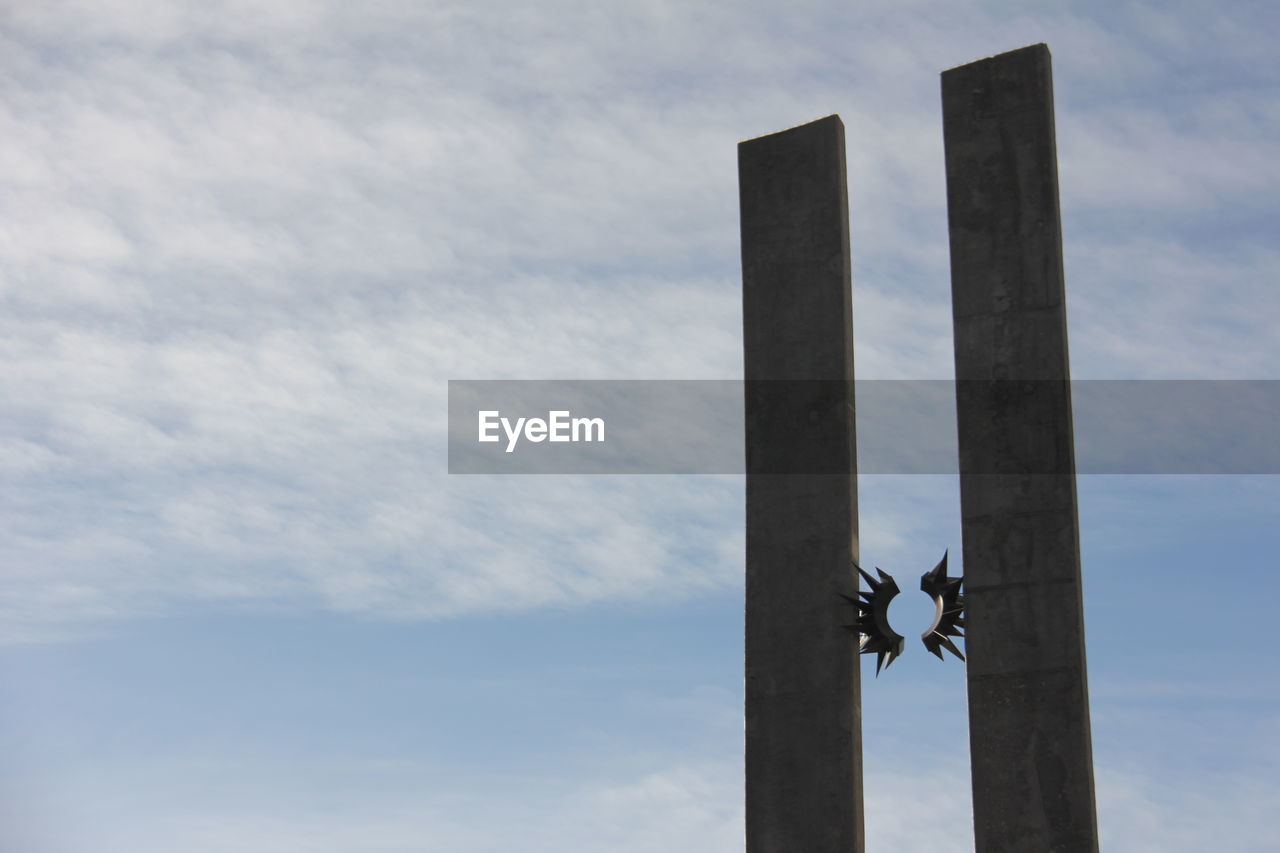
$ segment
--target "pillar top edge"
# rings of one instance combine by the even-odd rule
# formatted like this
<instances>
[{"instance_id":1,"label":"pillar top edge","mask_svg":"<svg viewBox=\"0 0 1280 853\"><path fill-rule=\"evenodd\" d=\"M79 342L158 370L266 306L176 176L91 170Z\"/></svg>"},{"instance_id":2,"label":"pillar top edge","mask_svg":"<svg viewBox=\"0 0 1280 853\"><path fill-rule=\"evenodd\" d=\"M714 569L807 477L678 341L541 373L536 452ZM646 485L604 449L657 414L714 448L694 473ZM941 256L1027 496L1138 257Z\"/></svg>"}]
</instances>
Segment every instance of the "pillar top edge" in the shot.
<instances>
[{"instance_id":1,"label":"pillar top edge","mask_svg":"<svg viewBox=\"0 0 1280 853\"><path fill-rule=\"evenodd\" d=\"M739 147L763 140L770 139L784 135L814 129L827 124L833 123L843 130L843 122L838 114L832 114L825 117L787 128L783 130L757 136L739 142Z\"/></svg>"},{"instance_id":2,"label":"pillar top edge","mask_svg":"<svg viewBox=\"0 0 1280 853\"><path fill-rule=\"evenodd\" d=\"M995 55L986 57L948 69L942 72L943 77L968 70L975 70L975 66L981 66L988 63L999 63L1014 62L1034 56L1051 60L1051 54L1047 43L1041 42Z\"/></svg>"}]
</instances>

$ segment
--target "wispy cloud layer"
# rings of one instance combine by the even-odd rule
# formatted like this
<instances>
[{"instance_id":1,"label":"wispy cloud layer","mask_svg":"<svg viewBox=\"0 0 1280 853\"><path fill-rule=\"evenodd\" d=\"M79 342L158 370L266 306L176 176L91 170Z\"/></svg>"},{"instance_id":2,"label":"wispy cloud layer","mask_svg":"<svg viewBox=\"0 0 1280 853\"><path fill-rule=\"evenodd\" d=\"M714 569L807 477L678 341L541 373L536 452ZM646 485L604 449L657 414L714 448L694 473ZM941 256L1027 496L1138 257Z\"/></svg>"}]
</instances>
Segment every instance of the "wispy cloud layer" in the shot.
<instances>
[{"instance_id":1,"label":"wispy cloud layer","mask_svg":"<svg viewBox=\"0 0 1280 853\"><path fill-rule=\"evenodd\" d=\"M732 853L743 850L742 778L737 762L689 762L650 767L635 774L575 781L538 777L468 775L446 780L414 762L366 762L339 766L311 765L304 788L290 775L287 789L242 788L241 779L279 780L284 768L208 764L186 772L202 782L162 785L158 778L132 777L128 788L79 789L93 798L72 807L75 821L44 824L29 813L6 826L4 838L33 853L65 849L142 853L181 848L202 853L234 849L252 853L300 850L333 853L355 849L394 853L465 850L469 853L495 853L516 849L533 853L589 853L603 849L642 853L682 849ZM1269 851L1268 840L1258 835L1277 793L1273 782L1259 777L1214 778L1212 791L1175 790L1103 767L1098 781L1102 843L1125 851L1187 853L1218 846L1244 853ZM967 774L948 766L925 772L895 772L871 777L866 804L868 847L898 853L965 853L973 850ZM483 799L467 794L487 790Z\"/></svg>"},{"instance_id":2,"label":"wispy cloud layer","mask_svg":"<svg viewBox=\"0 0 1280 853\"><path fill-rule=\"evenodd\" d=\"M446 380L495 378L738 378L741 369L735 143L836 112L847 125L858 373L861 378L946 378L952 373L939 71L1027 43L1048 41L1054 58L1073 366L1076 378L1276 378L1280 373L1276 141L1280 134L1275 12L1263 4L829 2L712 4L684 2L161 2L50 0L0 9L0 636L7 666L61 648L85 660L13 679L3 721L26 765L1 777L0 845L28 851L574 851L741 850L740 744L738 695L691 693L678 726L657 711L577 765L510 755L458 722L434 732L415 718L395 762L361 753L351 739L405 708L435 710L452 691L433 684L402 706L400 688L422 674L421 649L386 639L353 670L414 658L393 680L368 688L378 714L355 703L323 637L300 651L263 642L204 671L191 658L233 644L234 628L137 665L136 649L90 644L33 645L179 619L203 608L349 615L384 628L483 625L485 642L439 654L472 674L507 661L531 639L496 624L542 611L734 596L742 575L742 482L736 478L450 477L445 472ZM1120 719L1115 684L1162 684L1187 703L1186 668L1211 672L1234 655L1261 670L1271 625L1274 483L1185 481L1081 482L1103 840L1123 851L1262 850L1270 824L1275 756L1234 744L1197 790L1186 767L1162 774L1160 753L1111 749L1171 734L1205 752L1218 743L1189 725ZM970 851L966 768L936 762L936 742L869 754L868 829L877 851ZM929 565L959 541L954 479L864 477L860 483L863 558L890 570ZM529 711L596 733L595 681L559 703L533 661L528 679L457 711L510 727ZM250 743L267 694L282 708L277 730L314 736L313 764ZM1208 573L1236 619L1232 633L1180 641ZM867 699L868 720L901 717L900 741L939 729L930 701L893 707L888 687ZM644 724L697 733L711 720L717 745L691 754L631 743ZM1251 693L1249 721L1224 728L1267 735L1274 696ZM450 764L417 733L460 740L468 761ZM740 638L738 622L724 618L696 635ZM241 683L265 651L283 663Z\"/></svg>"},{"instance_id":3,"label":"wispy cloud layer","mask_svg":"<svg viewBox=\"0 0 1280 853\"><path fill-rule=\"evenodd\" d=\"M730 378L739 373L734 142L836 111L848 125L860 373L866 377L946 377L950 369L937 70L1042 37L1056 50L1075 373L1097 377L1269 377L1280 364L1271 327L1280 264L1260 220L1274 209L1275 73L1249 20L1164 6L1032 13L991 3L960 11L875 3L853 10L812 3L787 15L761 4L731 10L681 4L418 5L49 3L7 9L0 164L4 164L3 415L0 461L13 484L3 501L9 623L16 637L209 597L295 599L343 609L426 615L713 586L733 579L728 561L690 566L677 546L707 524L730 539L733 519L712 507L726 486L716 483L452 483L441 475L445 378ZM597 564L589 546L555 546L589 533L612 565ZM617 574L613 548L622 548L644 571Z\"/></svg>"},{"instance_id":4,"label":"wispy cloud layer","mask_svg":"<svg viewBox=\"0 0 1280 853\"><path fill-rule=\"evenodd\" d=\"M1272 328L1280 263L1262 224L1276 198L1271 160L1279 117L1259 28L1236 16L1163 6L1033 13L992 3L961 12L889 3L842 9L815 3L788 15L760 3L730 10L670 3L507 6L448 4L82 4L66 2L8 8L0 139L4 178L1 464L12 480L2 504L9 622L18 638L61 624L151 611L206 597L293 599L339 608L425 615L715 586L733 578L720 560L691 568L673 544L705 525L729 534L734 521L711 506L726 488L718 483L458 484L441 476L445 379L559 377L729 378L739 373L734 142L838 110L849 127L859 370L866 377L944 377L951 371L937 71L1019 43L1048 39L1055 50L1076 375L1111 377L1271 377L1280 363ZM618 581L582 547L554 548L588 530L643 560L646 570Z\"/></svg>"}]
</instances>

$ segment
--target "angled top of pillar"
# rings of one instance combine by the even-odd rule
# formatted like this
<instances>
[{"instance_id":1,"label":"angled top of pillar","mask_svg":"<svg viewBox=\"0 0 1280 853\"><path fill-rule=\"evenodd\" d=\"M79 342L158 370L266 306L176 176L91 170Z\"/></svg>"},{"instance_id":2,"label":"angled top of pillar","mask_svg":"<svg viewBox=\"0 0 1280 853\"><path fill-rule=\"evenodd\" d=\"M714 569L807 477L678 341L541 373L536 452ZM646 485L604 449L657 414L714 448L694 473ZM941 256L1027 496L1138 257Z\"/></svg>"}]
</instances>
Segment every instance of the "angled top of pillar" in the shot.
<instances>
[{"instance_id":1,"label":"angled top of pillar","mask_svg":"<svg viewBox=\"0 0 1280 853\"><path fill-rule=\"evenodd\" d=\"M842 383L852 378L852 346L848 215L844 127L837 115L738 144L739 193L744 307L745 379L750 380L834 380Z\"/></svg>"},{"instance_id":2,"label":"angled top of pillar","mask_svg":"<svg viewBox=\"0 0 1280 853\"><path fill-rule=\"evenodd\" d=\"M952 68L942 72L944 76L983 66L988 66L992 64L1001 64L1005 65L1033 61L1047 60L1052 58L1047 43L1038 43L981 59Z\"/></svg>"},{"instance_id":3,"label":"angled top of pillar","mask_svg":"<svg viewBox=\"0 0 1280 853\"><path fill-rule=\"evenodd\" d=\"M952 277L952 299L958 379L1066 379L1069 375L1066 353L1065 305L1050 53L1046 44L1036 44L943 72L941 81Z\"/></svg>"},{"instance_id":4,"label":"angled top of pillar","mask_svg":"<svg viewBox=\"0 0 1280 853\"><path fill-rule=\"evenodd\" d=\"M816 120L779 131L750 138L739 143L739 147L789 134L799 134L804 132L823 129L825 126L833 124L843 131L843 123L838 114L833 114Z\"/></svg>"},{"instance_id":5,"label":"angled top of pillar","mask_svg":"<svg viewBox=\"0 0 1280 853\"><path fill-rule=\"evenodd\" d=\"M995 114L1003 114L1042 107L1042 93L1051 91L1051 55L1047 44L1039 43L962 65L942 72L944 115L951 117L965 116L972 120L981 120Z\"/></svg>"}]
</instances>

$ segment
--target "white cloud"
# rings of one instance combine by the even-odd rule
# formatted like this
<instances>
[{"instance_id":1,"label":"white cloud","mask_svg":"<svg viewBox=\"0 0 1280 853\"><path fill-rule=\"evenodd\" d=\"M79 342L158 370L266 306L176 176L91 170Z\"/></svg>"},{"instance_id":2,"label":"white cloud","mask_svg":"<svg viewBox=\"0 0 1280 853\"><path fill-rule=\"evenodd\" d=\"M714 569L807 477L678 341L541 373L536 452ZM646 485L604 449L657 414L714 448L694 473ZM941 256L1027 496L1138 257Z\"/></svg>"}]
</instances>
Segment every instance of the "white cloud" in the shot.
<instances>
[{"instance_id":1,"label":"white cloud","mask_svg":"<svg viewBox=\"0 0 1280 853\"><path fill-rule=\"evenodd\" d=\"M1261 828L1269 823L1278 792L1273 780L1244 774L1201 772L1199 786L1192 790L1162 785L1150 775L1104 770L1099 773L1098 788L1101 838L1109 848L1139 853L1182 850L1229 849L1235 851L1264 851L1272 844Z\"/></svg>"},{"instance_id":2,"label":"white cloud","mask_svg":"<svg viewBox=\"0 0 1280 853\"><path fill-rule=\"evenodd\" d=\"M353 849L399 853L425 851L588 853L604 849L633 853L686 849L725 853L742 850L744 821L741 762L628 760L641 767L570 779L551 771L542 775L465 773L461 777L412 761L311 761L303 777L292 776L297 769L255 763L251 767L226 757L181 767L125 768L127 785L117 777L65 779L44 795L43 808L60 801L64 810L56 821L35 811L5 822L4 840L20 839L31 853L56 850L146 853L178 847L193 851L239 850L248 853L336 853ZM1250 775L1209 776L1200 790L1160 784L1156 777L1102 767L1098 770L1098 806L1102 844L1109 849L1195 853L1216 845L1242 853L1269 850L1269 839L1262 833L1277 792L1272 780ZM949 763L929 767L912 755L902 768L867 775L866 812L867 848L906 853L962 853L973 850L968 771Z\"/></svg>"}]
</instances>

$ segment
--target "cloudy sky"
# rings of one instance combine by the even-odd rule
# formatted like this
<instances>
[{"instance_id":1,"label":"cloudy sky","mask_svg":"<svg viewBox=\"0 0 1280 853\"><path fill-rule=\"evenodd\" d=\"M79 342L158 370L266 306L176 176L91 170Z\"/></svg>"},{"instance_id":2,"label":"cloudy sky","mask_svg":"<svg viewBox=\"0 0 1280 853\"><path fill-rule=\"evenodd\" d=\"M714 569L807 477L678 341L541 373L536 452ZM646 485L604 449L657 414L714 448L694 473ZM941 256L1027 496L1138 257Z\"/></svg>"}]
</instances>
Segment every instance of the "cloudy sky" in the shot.
<instances>
[{"instance_id":1,"label":"cloudy sky","mask_svg":"<svg viewBox=\"0 0 1280 853\"><path fill-rule=\"evenodd\" d=\"M1265 2L741 2L235 2L4 0L0 12L0 573L0 849L33 853L349 853L571 853L742 849L741 477L464 477L444 473L447 379L732 379L741 375L736 142L838 112L847 131L858 376L943 379L952 374L939 71L1040 40L1053 50L1073 375L1093 379L1280 379L1280 65L1273 50L1280 14ZM1273 653L1280 484L1275 477L1091 476L1079 484L1091 687L1102 842L1116 852L1268 849L1280 786L1280 699ZM971 851L963 670L915 651L865 687L869 851ZM957 482L944 475L861 479L863 561L911 578L960 545Z\"/></svg>"}]
</instances>

